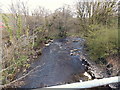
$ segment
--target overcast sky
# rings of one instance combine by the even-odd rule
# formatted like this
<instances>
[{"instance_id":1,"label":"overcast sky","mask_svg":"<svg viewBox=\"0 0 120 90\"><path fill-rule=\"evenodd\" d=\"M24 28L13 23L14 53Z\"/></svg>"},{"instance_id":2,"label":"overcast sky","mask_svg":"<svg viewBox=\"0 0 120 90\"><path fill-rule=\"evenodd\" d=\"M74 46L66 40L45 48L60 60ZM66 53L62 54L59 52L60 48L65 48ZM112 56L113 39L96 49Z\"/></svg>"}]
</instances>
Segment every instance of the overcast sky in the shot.
<instances>
[{"instance_id":1,"label":"overcast sky","mask_svg":"<svg viewBox=\"0 0 120 90\"><path fill-rule=\"evenodd\" d=\"M37 6L41 6L47 8L45 9L49 9L53 11L58 8L63 6L64 4L73 5L74 5L76 0L20 0L24 2L28 1L29 8L32 10L33 9L37 7ZM3 8L4 12L9 12L6 10L10 7L7 6L10 5L11 1L14 2L18 0L0 0L0 4L2 5L2 10Z\"/></svg>"}]
</instances>

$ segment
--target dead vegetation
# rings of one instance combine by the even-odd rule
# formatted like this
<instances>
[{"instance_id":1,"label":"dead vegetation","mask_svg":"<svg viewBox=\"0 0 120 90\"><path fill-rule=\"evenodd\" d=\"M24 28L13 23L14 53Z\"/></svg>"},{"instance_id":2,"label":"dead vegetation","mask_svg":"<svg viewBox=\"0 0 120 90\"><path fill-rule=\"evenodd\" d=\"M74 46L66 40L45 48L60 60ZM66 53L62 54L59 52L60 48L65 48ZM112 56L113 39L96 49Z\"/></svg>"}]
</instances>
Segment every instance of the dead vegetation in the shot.
<instances>
[{"instance_id":1,"label":"dead vegetation","mask_svg":"<svg viewBox=\"0 0 120 90\"><path fill-rule=\"evenodd\" d=\"M75 36L82 37L87 39L88 51L89 52L91 53L90 56L94 56L93 59L94 57L97 63L101 60L97 59L105 56L109 56L109 52L107 51L113 51L113 53L116 53L117 48L116 50L114 43L110 42L116 42L115 35L113 35L117 28L112 28L114 29L110 31L111 26L116 26L116 21L113 19L117 17L116 16L113 9L115 9L115 3L107 2L109 3L103 2L105 3L99 2L79 2L76 6L77 10L76 19L73 12L71 12L71 8L69 6L65 6L56 10L53 14L48 10L44 8L40 7L37 8L31 12L29 12L29 7L28 9L27 3L19 2L19 1L10 5L10 13L12 14L2 14L3 22L5 27L3 31L2 32L2 46L3 50L2 61L2 71L0 71L3 74L1 79L3 80L3 84L7 84L16 79L16 77L17 73L22 72L26 72L27 68L31 67L30 66L30 63L34 61L38 56L42 54L41 52L41 48L44 44L45 43L47 47L49 45L47 41L47 40L51 40L55 38L63 38L69 36ZM119 68L120 66L119 61L119 57L117 56L111 56L106 59L107 63L104 68L109 72L111 76L118 75L119 71L120 72ZM108 37L105 37L106 36L113 37L113 41L109 40L110 44L106 44L108 41ZM107 35L106 34L104 35L104 32L107 32ZM106 45L110 46L106 48ZM74 51L70 51L72 52L76 51L75 49ZM83 13L83 12L87 12L88 13ZM71 53L71 55L73 54L75 53ZM104 40L103 39L104 36Z\"/></svg>"},{"instance_id":2,"label":"dead vegetation","mask_svg":"<svg viewBox=\"0 0 120 90\"><path fill-rule=\"evenodd\" d=\"M119 76L120 72L120 59L118 55L113 55L111 56L106 59L108 63L107 64L106 66L108 75L113 76Z\"/></svg>"}]
</instances>

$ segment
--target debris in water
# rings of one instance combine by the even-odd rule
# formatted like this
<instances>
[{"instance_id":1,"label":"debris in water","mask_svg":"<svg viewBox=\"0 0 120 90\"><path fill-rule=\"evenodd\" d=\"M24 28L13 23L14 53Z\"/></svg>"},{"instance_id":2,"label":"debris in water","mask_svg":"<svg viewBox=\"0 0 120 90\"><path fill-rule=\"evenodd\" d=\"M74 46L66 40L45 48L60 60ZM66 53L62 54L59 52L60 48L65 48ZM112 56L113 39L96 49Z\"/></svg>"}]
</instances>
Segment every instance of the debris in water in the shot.
<instances>
[{"instance_id":1,"label":"debris in water","mask_svg":"<svg viewBox=\"0 0 120 90\"><path fill-rule=\"evenodd\" d=\"M49 46L51 44L47 43L49 44L45 44L45 46Z\"/></svg>"},{"instance_id":2,"label":"debris in water","mask_svg":"<svg viewBox=\"0 0 120 90\"><path fill-rule=\"evenodd\" d=\"M91 75L86 72L83 74L88 77L89 81L90 80L92 79Z\"/></svg>"}]
</instances>

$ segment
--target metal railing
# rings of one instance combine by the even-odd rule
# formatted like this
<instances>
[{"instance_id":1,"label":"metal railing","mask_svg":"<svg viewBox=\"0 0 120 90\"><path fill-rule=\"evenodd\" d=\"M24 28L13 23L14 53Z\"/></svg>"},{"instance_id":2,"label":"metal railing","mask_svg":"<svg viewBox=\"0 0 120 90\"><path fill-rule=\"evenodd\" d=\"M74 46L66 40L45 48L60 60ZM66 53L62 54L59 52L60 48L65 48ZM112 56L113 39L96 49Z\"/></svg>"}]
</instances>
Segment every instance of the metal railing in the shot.
<instances>
[{"instance_id":1,"label":"metal railing","mask_svg":"<svg viewBox=\"0 0 120 90\"><path fill-rule=\"evenodd\" d=\"M89 80L91 81L80 82L69 84L60 85L48 87L45 88L77 88L81 89L88 88L92 88L101 86L110 84L115 83L116 83L120 82L120 76L114 76L116 77L112 77L100 79Z\"/></svg>"}]
</instances>

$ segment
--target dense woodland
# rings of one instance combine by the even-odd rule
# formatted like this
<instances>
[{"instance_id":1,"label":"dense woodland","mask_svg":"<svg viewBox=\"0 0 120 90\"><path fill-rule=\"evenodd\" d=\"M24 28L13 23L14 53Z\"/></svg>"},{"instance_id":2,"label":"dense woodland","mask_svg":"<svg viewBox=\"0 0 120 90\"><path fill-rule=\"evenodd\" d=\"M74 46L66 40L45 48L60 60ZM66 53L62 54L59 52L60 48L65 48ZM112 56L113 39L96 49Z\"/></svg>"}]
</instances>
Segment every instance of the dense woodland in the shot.
<instances>
[{"instance_id":1,"label":"dense woodland","mask_svg":"<svg viewBox=\"0 0 120 90\"><path fill-rule=\"evenodd\" d=\"M118 4L116 0L112 1L97 2L99 1L91 2L82 2L78 1L74 6L74 8L68 5L66 5L62 7L57 9L53 12L49 10L39 6L39 7L31 11L29 9L27 5L27 3L24 3L19 1L10 5L9 8L10 13L1 13L2 21L4 24L4 30L2 30L3 57L2 64L2 76L0 79L3 80L3 84L9 83L10 82L16 79L16 75L20 72L26 72L26 69L30 67L30 63L34 61L39 56L42 54L41 49L48 40L52 39L56 39L70 37L78 37L85 38L86 41L85 48L91 60L95 62L97 64L104 67L109 64L116 61L115 65L118 65L117 57L119 47L118 46ZM119 72L116 72L112 75L115 75ZM115 69L119 69L117 68L115 67ZM108 59L111 58L113 59Z\"/></svg>"}]
</instances>

